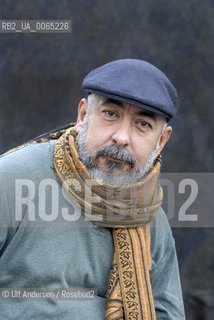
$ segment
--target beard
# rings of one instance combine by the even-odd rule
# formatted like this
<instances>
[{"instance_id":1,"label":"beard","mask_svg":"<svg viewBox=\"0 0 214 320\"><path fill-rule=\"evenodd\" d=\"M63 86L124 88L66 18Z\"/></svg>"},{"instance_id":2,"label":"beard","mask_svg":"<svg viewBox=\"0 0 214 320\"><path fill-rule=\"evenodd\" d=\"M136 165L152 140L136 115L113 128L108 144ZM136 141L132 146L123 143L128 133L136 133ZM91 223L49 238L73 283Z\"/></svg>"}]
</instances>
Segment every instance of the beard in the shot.
<instances>
[{"instance_id":1,"label":"beard","mask_svg":"<svg viewBox=\"0 0 214 320\"><path fill-rule=\"evenodd\" d=\"M133 184L137 182L143 178L149 172L155 161L155 155L159 146L159 140L154 150L149 157L145 164L140 168L136 170L136 160L134 156L125 148L121 148L114 144L110 146L106 146L99 148L95 154L93 155L90 154L85 144L85 140L87 135L88 126L87 128L87 118L87 114L80 129L77 139L77 147L80 158L93 178L97 179L109 184L118 185L122 185ZM105 171L100 168L98 164L98 158L103 156L108 158L105 159L106 170ZM129 166L129 170L125 173L117 173L122 170L125 164ZM111 159L115 159L117 161L111 161Z\"/></svg>"}]
</instances>

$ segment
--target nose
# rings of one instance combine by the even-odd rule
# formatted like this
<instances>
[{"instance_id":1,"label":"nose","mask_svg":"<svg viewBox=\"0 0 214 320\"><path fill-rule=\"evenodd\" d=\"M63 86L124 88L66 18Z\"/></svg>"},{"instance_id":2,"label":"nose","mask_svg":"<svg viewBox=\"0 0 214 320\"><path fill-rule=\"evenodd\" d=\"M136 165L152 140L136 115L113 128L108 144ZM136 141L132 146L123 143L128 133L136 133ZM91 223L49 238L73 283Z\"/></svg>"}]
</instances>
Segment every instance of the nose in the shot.
<instances>
[{"instance_id":1,"label":"nose","mask_svg":"<svg viewBox=\"0 0 214 320\"><path fill-rule=\"evenodd\" d=\"M113 143L117 144L120 147L125 147L129 146L131 138L131 129L128 123L124 121L124 123L122 123L118 124L118 126L115 130L112 136Z\"/></svg>"}]
</instances>

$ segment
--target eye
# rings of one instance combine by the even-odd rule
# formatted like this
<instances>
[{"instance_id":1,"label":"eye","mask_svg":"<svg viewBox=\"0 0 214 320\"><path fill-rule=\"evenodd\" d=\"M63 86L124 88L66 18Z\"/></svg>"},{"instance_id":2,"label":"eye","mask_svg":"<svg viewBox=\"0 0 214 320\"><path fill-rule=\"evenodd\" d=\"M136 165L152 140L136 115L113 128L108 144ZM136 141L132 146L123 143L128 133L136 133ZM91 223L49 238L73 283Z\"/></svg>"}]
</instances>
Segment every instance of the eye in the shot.
<instances>
[{"instance_id":1,"label":"eye","mask_svg":"<svg viewBox=\"0 0 214 320\"><path fill-rule=\"evenodd\" d=\"M152 127L150 123L145 120L138 120L137 123L138 128L140 131L145 133L145 132L149 131Z\"/></svg>"},{"instance_id":2,"label":"eye","mask_svg":"<svg viewBox=\"0 0 214 320\"><path fill-rule=\"evenodd\" d=\"M111 110L104 110L104 114L106 118L107 119L108 119L112 120L117 118L117 113Z\"/></svg>"},{"instance_id":3,"label":"eye","mask_svg":"<svg viewBox=\"0 0 214 320\"><path fill-rule=\"evenodd\" d=\"M108 110L106 111L105 111L108 116L111 117L116 116L116 113L114 111Z\"/></svg>"},{"instance_id":4,"label":"eye","mask_svg":"<svg viewBox=\"0 0 214 320\"><path fill-rule=\"evenodd\" d=\"M145 121L139 121L139 125L144 128L150 125L149 124L149 123Z\"/></svg>"}]
</instances>

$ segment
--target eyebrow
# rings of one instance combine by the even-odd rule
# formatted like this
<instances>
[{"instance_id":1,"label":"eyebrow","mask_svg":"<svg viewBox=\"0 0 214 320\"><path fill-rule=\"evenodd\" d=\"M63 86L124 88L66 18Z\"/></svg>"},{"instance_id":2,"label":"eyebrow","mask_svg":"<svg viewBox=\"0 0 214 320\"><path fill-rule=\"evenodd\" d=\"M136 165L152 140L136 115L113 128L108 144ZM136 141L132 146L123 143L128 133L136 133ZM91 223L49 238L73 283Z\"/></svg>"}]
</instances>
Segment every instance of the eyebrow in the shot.
<instances>
[{"instance_id":1,"label":"eyebrow","mask_svg":"<svg viewBox=\"0 0 214 320\"><path fill-rule=\"evenodd\" d=\"M142 116L146 116L151 118L156 121L157 119L156 114L154 112L147 110L141 110L137 112L137 115ZM102 105L109 104L113 104L118 106L123 109L124 109L124 105L121 101L110 98L107 98L102 104Z\"/></svg>"},{"instance_id":2,"label":"eyebrow","mask_svg":"<svg viewBox=\"0 0 214 320\"><path fill-rule=\"evenodd\" d=\"M144 110L140 111L136 114L143 116L146 116L151 118L156 121L157 119L156 114L150 111Z\"/></svg>"},{"instance_id":3,"label":"eyebrow","mask_svg":"<svg viewBox=\"0 0 214 320\"><path fill-rule=\"evenodd\" d=\"M124 109L124 105L121 101L110 98L107 98L102 104L102 105L109 104L114 104Z\"/></svg>"}]
</instances>

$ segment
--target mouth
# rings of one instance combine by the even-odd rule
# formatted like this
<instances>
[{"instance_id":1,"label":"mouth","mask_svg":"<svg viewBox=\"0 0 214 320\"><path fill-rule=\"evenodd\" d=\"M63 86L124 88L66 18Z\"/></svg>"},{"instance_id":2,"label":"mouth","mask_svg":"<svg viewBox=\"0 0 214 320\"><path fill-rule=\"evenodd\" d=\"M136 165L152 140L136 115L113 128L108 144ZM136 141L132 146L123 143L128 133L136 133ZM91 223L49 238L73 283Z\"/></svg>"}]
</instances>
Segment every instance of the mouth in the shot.
<instances>
[{"instance_id":1,"label":"mouth","mask_svg":"<svg viewBox=\"0 0 214 320\"><path fill-rule=\"evenodd\" d=\"M129 172L131 168L131 164L129 162L118 159L113 158L106 156L99 156L98 160L98 164L101 169L105 171L113 173L117 173L121 174Z\"/></svg>"},{"instance_id":2,"label":"mouth","mask_svg":"<svg viewBox=\"0 0 214 320\"><path fill-rule=\"evenodd\" d=\"M133 155L124 148L118 148L118 146L112 145L110 146L106 146L99 149L96 153L96 161L99 168L104 171L114 174L126 174L130 172L131 174L131 170L135 168L136 161Z\"/></svg>"},{"instance_id":3,"label":"mouth","mask_svg":"<svg viewBox=\"0 0 214 320\"><path fill-rule=\"evenodd\" d=\"M109 157L106 156L106 159L109 161L118 163L123 164L127 163L128 162L122 161L122 160Z\"/></svg>"}]
</instances>

